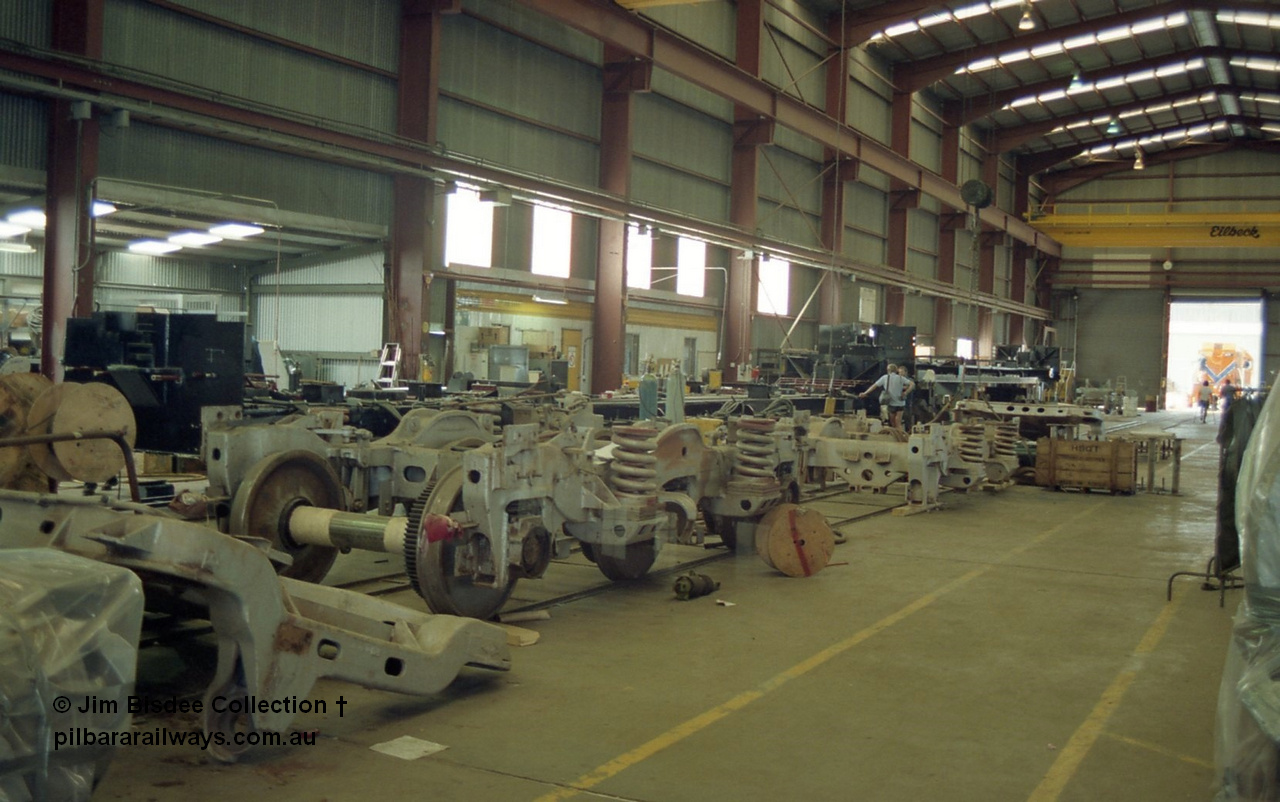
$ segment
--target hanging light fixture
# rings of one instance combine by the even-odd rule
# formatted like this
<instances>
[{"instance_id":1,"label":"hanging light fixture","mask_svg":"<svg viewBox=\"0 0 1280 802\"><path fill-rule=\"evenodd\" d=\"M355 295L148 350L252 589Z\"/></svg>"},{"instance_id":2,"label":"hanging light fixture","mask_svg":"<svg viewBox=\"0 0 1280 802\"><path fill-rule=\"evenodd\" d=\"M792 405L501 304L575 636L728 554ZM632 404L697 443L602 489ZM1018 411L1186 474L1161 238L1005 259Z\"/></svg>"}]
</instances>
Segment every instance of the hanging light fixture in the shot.
<instances>
[{"instance_id":1,"label":"hanging light fixture","mask_svg":"<svg viewBox=\"0 0 1280 802\"><path fill-rule=\"evenodd\" d=\"M1145 166L1144 154L1141 148L1139 146L1136 150L1135 160L1133 167L1134 170L1144 170L1146 165Z\"/></svg>"},{"instance_id":2,"label":"hanging light fixture","mask_svg":"<svg viewBox=\"0 0 1280 802\"><path fill-rule=\"evenodd\" d=\"M1110 120L1106 130L1106 134L1112 136L1120 135L1123 131L1117 119L1113 117Z\"/></svg>"},{"instance_id":3,"label":"hanging light fixture","mask_svg":"<svg viewBox=\"0 0 1280 802\"><path fill-rule=\"evenodd\" d=\"M1080 69L1076 68L1073 72L1068 87L1067 86L1068 91L1076 89L1083 86L1082 78Z\"/></svg>"},{"instance_id":4,"label":"hanging light fixture","mask_svg":"<svg viewBox=\"0 0 1280 802\"><path fill-rule=\"evenodd\" d=\"M1025 32L1033 30L1038 26L1032 14L1031 3L1029 0L1022 5L1022 14L1018 24L1018 29Z\"/></svg>"}]
</instances>

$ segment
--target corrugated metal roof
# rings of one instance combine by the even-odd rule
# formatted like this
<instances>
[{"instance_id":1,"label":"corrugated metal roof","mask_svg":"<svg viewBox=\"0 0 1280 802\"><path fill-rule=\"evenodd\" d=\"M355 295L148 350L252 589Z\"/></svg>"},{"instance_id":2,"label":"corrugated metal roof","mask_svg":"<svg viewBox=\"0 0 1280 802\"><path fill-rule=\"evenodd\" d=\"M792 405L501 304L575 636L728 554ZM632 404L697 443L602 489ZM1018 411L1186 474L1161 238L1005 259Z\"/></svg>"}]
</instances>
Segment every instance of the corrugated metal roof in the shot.
<instances>
[{"instance_id":1,"label":"corrugated metal roof","mask_svg":"<svg viewBox=\"0 0 1280 802\"><path fill-rule=\"evenodd\" d=\"M6 0L0 4L0 37L14 40L23 44L38 47L49 47L51 43L52 29L52 12L53 0Z\"/></svg>"}]
</instances>

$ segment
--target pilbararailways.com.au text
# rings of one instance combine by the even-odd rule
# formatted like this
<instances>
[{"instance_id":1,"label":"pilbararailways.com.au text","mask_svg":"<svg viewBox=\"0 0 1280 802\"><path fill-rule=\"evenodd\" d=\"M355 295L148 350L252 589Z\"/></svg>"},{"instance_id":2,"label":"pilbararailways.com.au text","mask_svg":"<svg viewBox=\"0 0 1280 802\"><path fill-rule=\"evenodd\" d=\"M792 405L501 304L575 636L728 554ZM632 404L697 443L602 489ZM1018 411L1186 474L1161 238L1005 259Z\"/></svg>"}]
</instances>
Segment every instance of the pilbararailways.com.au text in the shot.
<instances>
[{"instance_id":1,"label":"pilbararailways.com.au text","mask_svg":"<svg viewBox=\"0 0 1280 802\"><path fill-rule=\"evenodd\" d=\"M94 746L194 746L206 751L211 746L225 747L256 746L314 746L316 742L316 731L283 733L273 732L260 732L210 733L194 731L178 731L162 726L152 728L124 731L103 731L80 727L54 733L54 750Z\"/></svg>"}]
</instances>

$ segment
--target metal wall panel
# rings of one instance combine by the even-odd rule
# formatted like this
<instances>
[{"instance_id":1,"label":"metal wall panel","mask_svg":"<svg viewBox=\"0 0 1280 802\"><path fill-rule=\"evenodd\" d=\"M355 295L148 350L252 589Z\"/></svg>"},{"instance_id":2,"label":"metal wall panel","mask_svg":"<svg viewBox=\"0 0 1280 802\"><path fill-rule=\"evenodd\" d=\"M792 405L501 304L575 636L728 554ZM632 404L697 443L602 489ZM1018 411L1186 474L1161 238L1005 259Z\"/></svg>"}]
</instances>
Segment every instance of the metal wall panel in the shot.
<instances>
[{"instance_id":1,"label":"metal wall panel","mask_svg":"<svg viewBox=\"0 0 1280 802\"><path fill-rule=\"evenodd\" d=\"M543 176L592 187L598 183L599 154L597 144L557 133L465 102L441 98L438 141L449 150L504 165L526 170L533 169Z\"/></svg>"},{"instance_id":2,"label":"metal wall panel","mask_svg":"<svg viewBox=\"0 0 1280 802\"><path fill-rule=\"evenodd\" d=\"M761 198L758 204L757 228L763 235L805 247L820 247L819 227L820 219L818 215L800 212L789 206L781 206L771 199Z\"/></svg>"},{"instance_id":3,"label":"metal wall panel","mask_svg":"<svg viewBox=\"0 0 1280 802\"><path fill-rule=\"evenodd\" d=\"M0 5L0 38L10 39L26 45L44 48L50 47L52 39L52 0L4 0Z\"/></svg>"},{"instance_id":4,"label":"metal wall panel","mask_svg":"<svg viewBox=\"0 0 1280 802\"><path fill-rule=\"evenodd\" d=\"M818 107L823 106L825 94L825 71L818 66L827 48L819 39L770 7L766 7L766 29L763 35L761 71L764 80L781 89L786 93Z\"/></svg>"},{"instance_id":5,"label":"metal wall panel","mask_svg":"<svg viewBox=\"0 0 1280 802\"><path fill-rule=\"evenodd\" d=\"M665 97L683 104L726 123L732 123L734 111L732 102L726 99L659 68L654 67L652 75L651 87L653 95Z\"/></svg>"},{"instance_id":6,"label":"metal wall panel","mask_svg":"<svg viewBox=\"0 0 1280 802\"><path fill-rule=\"evenodd\" d=\"M935 172L941 173L941 137L926 124L914 118L911 125L910 154L912 159L923 166Z\"/></svg>"},{"instance_id":7,"label":"metal wall panel","mask_svg":"<svg viewBox=\"0 0 1280 802\"><path fill-rule=\"evenodd\" d=\"M736 7L730 0L712 0L708 2L688 3L645 9L645 16L729 60L734 60L736 53Z\"/></svg>"},{"instance_id":8,"label":"metal wall panel","mask_svg":"<svg viewBox=\"0 0 1280 802\"><path fill-rule=\"evenodd\" d=\"M883 237L887 235L888 206L888 197L885 192L859 181L845 183L845 222L858 228Z\"/></svg>"},{"instance_id":9,"label":"metal wall panel","mask_svg":"<svg viewBox=\"0 0 1280 802\"><path fill-rule=\"evenodd\" d=\"M718 222L728 220L729 210L729 189L724 185L699 178L641 158L632 158L631 199L635 201L686 213L692 216Z\"/></svg>"},{"instance_id":10,"label":"metal wall panel","mask_svg":"<svg viewBox=\"0 0 1280 802\"><path fill-rule=\"evenodd\" d=\"M290 268L286 265L280 272L279 281L280 285L296 285L317 284L330 285L353 284L383 284L385 280L385 254L379 252L352 257L340 257L297 268ZM254 283L260 292L269 292L267 288L277 283L276 274L266 273L257 277Z\"/></svg>"},{"instance_id":11,"label":"metal wall panel","mask_svg":"<svg viewBox=\"0 0 1280 802\"><path fill-rule=\"evenodd\" d=\"M935 298L913 295L907 295L904 300L904 325L916 327L918 335L931 339L934 333L935 311Z\"/></svg>"},{"instance_id":12,"label":"metal wall panel","mask_svg":"<svg viewBox=\"0 0 1280 802\"><path fill-rule=\"evenodd\" d=\"M599 65L602 61L603 45L599 40L579 32L519 3L513 2L496 2L492 0L464 0L463 5L464 12L518 31L527 38L591 63Z\"/></svg>"},{"instance_id":13,"label":"metal wall panel","mask_svg":"<svg viewBox=\"0 0 1280 802\"><path fill-rule=\"evenodd\" d=\"M1147 395L1158 393L1161 377L1161 358L1165 336L1163 290L1099 290L1079 289L1078 296L1076 355L1077 363L1077 383L1089 378L1096 386L1125 376L1129 392L1138 394L1140 400Z\"/></svg>"},{"instance_id":14,"label":"metal wall panel","mask_svg":"<svg viewBox=\"0 0 1280 802\"><path fill-rule=\"evenodd\" d=\"M26 279L41 279L43 275L43 254L42 241L34 243L36 249L36 253L24 254L0 251L0 277L3 281L3 293L13 295L15 290L11 287L15 280L26 287ZM34 287L34 292L38 295L41 291L38 281Z\"/></svg>"},{"instance_id":15,"label":"metal wall panel","mask_svg":"<svg viewBox=\"0 0 1280 802\"><path fill-rule=\"evenodd\" d=\"M255 296L251 320L253 334L260 340L279 340L281 350L293 350L347 353L351 354L375 351L382 346L384 304L381 296L350 295L346 296L322 295L279 295L265 293ZM376 372L366 375L367 380L376 376ZM277 328L277 307L280 323Z\"/></svg>"},{"instance_id":16,"label":"metal wall panel","mask_svg":"<svg viewBox=\"0 0 1280 802\"><path fill-rule=\"evenodd\" d=\"M304 114L386 132L394 132L396 97L394 80L235 32L138 0L107 0L104 29L104 60L229 95Z\"/></svg>"},{"instance_id":17,"label":"metal wall panel","mask_svg":"<svg viewBox=\"0 0 1280 802\"><path fill-rule=\"evenodd\" d=\"M852 80L849 84L847 100L847 113L849 124L867 136L883 144L889 144L891 136L891 103L864 85Z\"/></svg>"},{"instance_id":18,"label":"metal wall panel","mask_svg":"<svg viewBox=\"0 0 1280 802\"><path fill-rule=\"evenodd\" d=\"M95 308L101 311L134 311L141 307L187 314L213 314L218 320L232 322L243 322L242 308L243 300L240 296L210 292L174 292L126 287L99 287L95 292Z\"/></svg>"},{"instance_id":19,"label":"metal wall panel","mask_svg":"<svg viewBox=\"0 0 1280 802\"><path fill-rule=\"evenodd\" d=\"M843 251L845 256L869 264L884 264L886 257L886 241L883 237L870 234L858 230L846 228Z\"/></svg>"},{"instance_id":20,"label":"metal wall panel","mask_svg":"<svg viewBox=\"0 0 1280 802\"><path fill-rule=\"evenodd\" d=\"M798 204L803 211L816 215L820 214L822 189L820 177L821 165L817 162L803 157L784 149L775 146L764 148L761 152L758 171L759 192L761 196L794 208Z\"/></svg>"},{"instance_id":21,"label":"metal wall panel","mask_svg":"<svg viewBox=\"0 0 1280 802\"><path fill-rule=\"evenodd\" d=\"M499 29L467 15L446 15L443 24L440 82L441 91L471 99L484 106L568 130L598 140L601 103L601 72L597 66L581 62ZM462 141L453 141L454 149L466 150ZM536 159L524 165L537 164Z\"/></svg>"},{"instance_id":22,"label":"metal wall panel","mask_svg":"<svg viewBox=\"0 0 1280 802\"><path fill-rule=\"evenodd\" d=\"M100 154L100 175L177 188L202 190L265 200L275 203L282 209L386 225L390 224L392 179L388 176L174 130L135 122L129 127L101 137Z\"/></svg>"},{"instance_id":23,"label":"metal wall panel","mask_svg":"<svg viewBox=\"0 0 1280 802\"><path fill-rule=\"evenodd\" d=\"M679 167L728 183L731 177L733 139L732 126L661 96L641 93L633 97L633 153Z\"/></svg>"},{"instance_id":24,"label":"metal wall panel","mask_svg":"<svg viewBox=\"0 0 1280 802\"><path fill-rule=\"evenodd\" d=\"M266 14L261 0L173 0L178 4L250 28L384 70L397 71L400 3L396 0L292 0L272 4Z\"/></svg>"},{"instance_id":25,"label":"metal wall panel","mask_svg":"<svg viewBox=\"0 0 1280 802\"><path fill-rule=\"evenodd\" d=\"M144 288L156 288L178 290L213 290L239 295L241 283L238 269L229 265L217 264L172 257L157 257L118 251L108 251L100 256L96 280L99 285L129 285Z\"/></svg>"},{"instance_id":26,"label":"metal wall panel","mask_svg":"<svg viewBox=\"0 0 1280 802\"><path fill-rule=\"evenodd\" d=\"M1140 172L1131 170L1088 182L1063 193L1058 200L1075 202L1104 201L1118 197L1135 200L1147 200L1160 201L1168 199L1169 183L1167 176L1148 175L1154 171L1149 170Z\"/></svg>"},{"instance_id":27,"label":"metal wall panel","mask_svg":"<svg viewBox=\"0 0 1280 802\"><path fill-rule=\"evenodd\" d=\"M820 163L824 161L824 150L822 146L813 140L783 126L776 126L774 134L774 144L777 148L809 160Z\"/></svg>"},{"instance_id":28,"label":"metal wall panel","mask_svg":"<svg viewBox=\"0 0 1280 802\"><path fill-rule=\"evenodd\" d=\"M0 92L0 165L37 170L45 170L47 165L48 106L46 101Z\"/></svg>"}]
</instances>

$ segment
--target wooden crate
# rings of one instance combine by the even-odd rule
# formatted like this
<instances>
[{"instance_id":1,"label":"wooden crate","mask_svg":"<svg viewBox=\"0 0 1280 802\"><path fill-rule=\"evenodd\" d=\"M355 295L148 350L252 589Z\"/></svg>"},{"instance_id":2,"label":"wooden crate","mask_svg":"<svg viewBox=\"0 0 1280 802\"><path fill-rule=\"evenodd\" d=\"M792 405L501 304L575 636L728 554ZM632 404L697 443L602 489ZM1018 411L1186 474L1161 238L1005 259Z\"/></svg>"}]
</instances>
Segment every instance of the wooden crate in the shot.
<instances>
[{"instance_id":1,"label":"wooden crate","mask_svg":"<svg viewBox=\"0 0 1280 802\"><path fill-rule=\"evenodd\" d=\"M1094 489L1117 493L1133 494L1137 487L1137 449L1135 443L1118 441L1068 440L1042 437L1037 443L1035 478L1037 485L1057 488Z\"/></svg>"}]
</instances>

